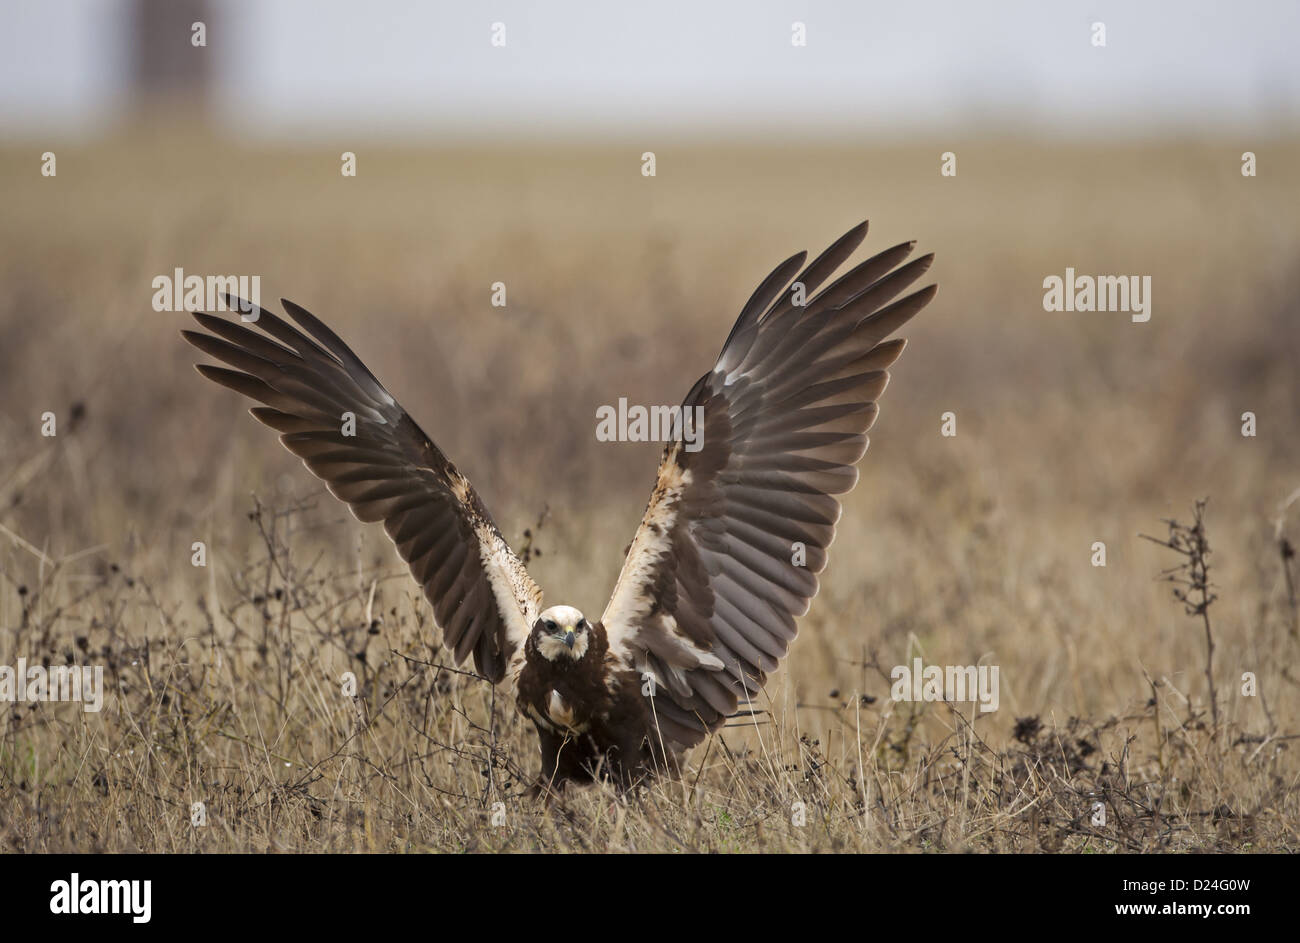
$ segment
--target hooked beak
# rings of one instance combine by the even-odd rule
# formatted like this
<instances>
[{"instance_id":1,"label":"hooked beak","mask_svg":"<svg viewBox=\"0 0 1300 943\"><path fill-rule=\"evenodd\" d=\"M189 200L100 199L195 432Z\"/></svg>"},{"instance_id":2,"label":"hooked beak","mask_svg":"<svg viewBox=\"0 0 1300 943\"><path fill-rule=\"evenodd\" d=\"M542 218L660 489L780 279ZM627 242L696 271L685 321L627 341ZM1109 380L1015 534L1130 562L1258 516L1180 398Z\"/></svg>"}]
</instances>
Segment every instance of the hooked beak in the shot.
<instances>
[{"instance_id":1,"label":"hooked beak","mask_svg":"<svg viewBox=\"0 0 1300 943\"><path fill-rule=\"evenodd\" d=\"M575 631L573 626L565 627L561 632L557 632L554 637L564 643L568 649L572 649L575 642Z\"/></svg>"}]
</instances>

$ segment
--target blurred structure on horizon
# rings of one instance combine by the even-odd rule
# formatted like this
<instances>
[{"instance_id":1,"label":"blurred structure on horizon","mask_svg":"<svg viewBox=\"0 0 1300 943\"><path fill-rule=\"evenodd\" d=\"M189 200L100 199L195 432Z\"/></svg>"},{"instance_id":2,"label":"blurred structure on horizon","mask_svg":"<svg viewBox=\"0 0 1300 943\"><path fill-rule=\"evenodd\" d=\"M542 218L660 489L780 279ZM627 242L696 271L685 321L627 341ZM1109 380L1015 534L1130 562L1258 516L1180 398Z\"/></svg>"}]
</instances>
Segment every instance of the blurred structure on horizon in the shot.
<instances>
[{"instance_id":1,"label":"blurred structure on horizon","mask_svg":"<svg viewBox=\"0 0 1300 943\"><path fill-rule=\"evenodd\" d=\"M212 58L205 47L177 40L191 33L192 24L211 24L214 11L208 0L130 0L130 24L126 38L131 45L130 60L132 97L136 108L143 110L159 105L201 110L207 108L215 79Z\"/></svg>"}]
</instances>

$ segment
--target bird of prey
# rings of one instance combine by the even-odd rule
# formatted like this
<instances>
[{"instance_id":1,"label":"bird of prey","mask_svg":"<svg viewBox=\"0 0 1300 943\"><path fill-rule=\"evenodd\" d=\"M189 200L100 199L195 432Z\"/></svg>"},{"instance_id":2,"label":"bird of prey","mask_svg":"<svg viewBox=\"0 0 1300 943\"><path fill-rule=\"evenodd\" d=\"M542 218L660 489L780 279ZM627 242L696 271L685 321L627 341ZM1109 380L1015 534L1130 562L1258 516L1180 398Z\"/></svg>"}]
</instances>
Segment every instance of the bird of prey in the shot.
<instances>
[{"instance_id":1,"label":"bird of prey","mask_svg":"<svg viewBox=\"0 0 1300 943\"><path fill-rule=\"evenodd\" d=\"M898 298L931 266L932 254L904 263L915 243L885 249L821 288L865 239L866 222L854 227L806 267L803 251L776 266L743 307L713 367L688 391L682 412L704 417L697 448L685 449L681 434L664 448L654 488L607 607L595 623L571 605L543 606L541 591L507 543L473 487L349 347L319 319L286 299L282 306L297 327L263 309L243 315L243 323L195 312L205 332L183 331L188 342L229 367L198 364L199 373L258 402L251 410L362 522L381 522L424 593L457 665L472 653L478 674L506 686L520 713L536 726L541 755L540 792L604 778L626 788L660 771L677 771L683 756L755 697L786 652L817 588L841 510L838 496L852 490L889 373L905 342L889 337L933 298L935 284Z\"/></svg>"}]
</instances>

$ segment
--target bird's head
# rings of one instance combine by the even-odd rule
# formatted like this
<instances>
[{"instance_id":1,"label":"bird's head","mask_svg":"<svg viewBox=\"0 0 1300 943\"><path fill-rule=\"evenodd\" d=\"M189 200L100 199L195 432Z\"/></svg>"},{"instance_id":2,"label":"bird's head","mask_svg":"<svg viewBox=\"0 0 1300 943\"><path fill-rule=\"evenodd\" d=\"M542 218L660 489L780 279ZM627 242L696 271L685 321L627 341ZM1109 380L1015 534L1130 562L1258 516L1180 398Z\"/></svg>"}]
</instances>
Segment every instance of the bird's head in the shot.
<instances>
[{"instance_id":1,"label":"bird's head","mask_svg":"<svg viewBox=\"0 0 1300 943\"><path fill-rule=\"evenodd\" d=\"M581 659L586 653L590 638L590 625L578 609L568 606L554 606L543 611L534 625L532 633L536 649L546 659L553 662L562 658Z\"/></svg>"}]
</instances>

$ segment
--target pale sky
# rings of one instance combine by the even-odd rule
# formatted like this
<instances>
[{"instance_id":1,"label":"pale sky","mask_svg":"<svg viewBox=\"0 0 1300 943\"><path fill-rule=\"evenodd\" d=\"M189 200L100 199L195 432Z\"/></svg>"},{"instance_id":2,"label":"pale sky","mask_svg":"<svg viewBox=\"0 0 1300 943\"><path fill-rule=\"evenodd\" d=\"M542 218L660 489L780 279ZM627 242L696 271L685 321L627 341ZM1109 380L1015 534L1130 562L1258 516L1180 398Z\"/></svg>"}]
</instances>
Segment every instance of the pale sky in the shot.
<instances>
[{"instance_id":1,"label":"pale sky","mask_svg":"<svg viewBox=\"0 0 1300 943\"><path fill-rule=\"evenodd\" d=\"M1232 3L1093 0L890 3L823 0L664 0L618 4L579 0L494 0L488 3L327 0L218 0L205 51L218 59L220 118L238 133L269 137L345 128L391 135L508 137L520 133L634 133L650 127L797 137L802 133L859 136L898 130L997 126L1091 135L1209 131L1231 126L1295 131L1300 123L1300 1L1238 0ZM124 99L124 4L119 0L5 0L0 15L0 137L51 128L91 132L114 120ZM791 45L792 23L806 23L807 47ZM1106 48L1091 45L1092 23L1105 23ZM489 42L495 21L507 27L504 49Z\"/></svg>"}]
</instances>

